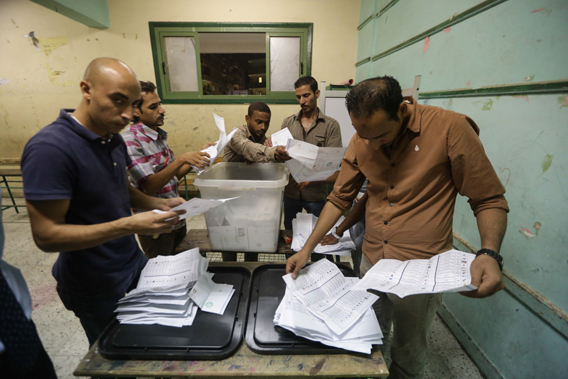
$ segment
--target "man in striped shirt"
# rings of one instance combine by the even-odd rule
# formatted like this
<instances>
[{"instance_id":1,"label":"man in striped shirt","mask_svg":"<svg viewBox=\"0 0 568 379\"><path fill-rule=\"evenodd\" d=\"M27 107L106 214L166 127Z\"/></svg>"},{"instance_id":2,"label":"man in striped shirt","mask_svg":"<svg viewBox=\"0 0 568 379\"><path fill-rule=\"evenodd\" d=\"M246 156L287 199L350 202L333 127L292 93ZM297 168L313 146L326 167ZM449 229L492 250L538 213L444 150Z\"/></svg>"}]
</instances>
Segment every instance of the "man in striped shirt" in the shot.
<instances>
[{"instance_id":1,"label":"man in striped shirt","mask_svg":"<svg viewBox=\"0 0 568 379\"><path fill-rule=\"evenodd\" d=\"M191 170L191 166L205 168L209 161L209 154L199 151L183 153L177 159L167 143L167 132L159 127L164 125L165 112L160 98L156 92L156 86L151 82L141 82L141 99L136 106L133 115L133 122L123 136L127 146L132 162L128 167L129 180L134 187L149 195L161 198L173 198L178 197L178 182ZM187 233L185 221L183 220L174 226L172 232L153 236L138 235L141 247L147 257L151 258L161 255L172 255L175 248ZM211 144L207 144L200 149L201 151Z\"/></svg>"}]
</instances>

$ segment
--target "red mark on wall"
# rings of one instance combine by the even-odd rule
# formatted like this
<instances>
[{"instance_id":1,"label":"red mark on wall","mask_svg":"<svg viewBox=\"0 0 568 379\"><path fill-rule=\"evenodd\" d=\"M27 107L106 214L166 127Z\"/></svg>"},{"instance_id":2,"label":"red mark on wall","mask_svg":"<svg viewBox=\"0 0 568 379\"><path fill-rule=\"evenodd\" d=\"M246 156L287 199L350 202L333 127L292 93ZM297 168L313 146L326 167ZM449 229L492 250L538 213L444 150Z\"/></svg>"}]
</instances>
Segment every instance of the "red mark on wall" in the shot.
<instances>
[{"instance_id":1,"label":"red mark on wall","mask_svg":"<svg viewBox=\"0 0 568 379\"><path fill-rule=\"evenodd\" d=\"M535 236L529 229L525 228L522 228L518 231L526 237L529 238L534 238Z\"/></svg>"},{"instance_id":2,"label":"red mark on wall","mask_svg":"<svg viewBox=\"0 0 568 379\"><path fill-rule=\"evenodd\" d=\"M428 35L425 39L423 50L423 54L424 53L428 50L430 43L430 38Z\"/></svg>"},{"instance_id":3,"label":"red mark on wall","mask_svg":"<svg viewBox=\"0 0 568 379\"><path fill-rule=\"evenodd\" d=\"M530 12L533 13L540 12L544 10L544 8L539 8L541 9L537 9Z\"/></svg>"},{"instance_id":4,"label":"red mark on wall","mask_svg":"<svg viewBox=\"0 0 568 379\"><path fill-rule=\"evenodd\" d=\"M470 82L469 80L466 84L467 88L468 87L470 86Z\"/></svg>"},{"instance_id":5,"label":"red mark on wall","mask_svg":"<svg viewBox=\"0 0 568 379\"><path fill-rule=\"evenodd\" d=\"M526 99L524 100L529 101L529 97L525 95L526 96L514 96L512 97L517 98Z\"/></svg>"},{"instance_id":6,"label":"red mark on wall","mask_svg":"<svg viewBox=\"0 0 568 379\"><path fill-rule=\"evenodd\" d=\"M445 33L449 33L451 28L452 27L446 27L448 28L444 28L443 30Z\"/></svg>"}]
</instances>

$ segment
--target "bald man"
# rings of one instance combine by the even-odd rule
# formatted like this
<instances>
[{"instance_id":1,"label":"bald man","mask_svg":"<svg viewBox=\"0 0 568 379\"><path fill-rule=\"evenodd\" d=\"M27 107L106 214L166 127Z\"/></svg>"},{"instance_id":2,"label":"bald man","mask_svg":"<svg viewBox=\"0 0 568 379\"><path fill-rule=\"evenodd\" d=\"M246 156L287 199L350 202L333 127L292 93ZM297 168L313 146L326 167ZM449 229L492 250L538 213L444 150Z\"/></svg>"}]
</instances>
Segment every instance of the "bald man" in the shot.
<instances>
[{"instance_id":1,"label":"bald man","mask_svg":"<svg viewBox=\"0 0 568 379\"><path fill-rule=\"evenodd\" d=\"M57 290L64 305L79 318L91 346L112 320L116 302L134 285L147 259L138 247L133 233L153 235L170 232L179 219L178 212L159 214L150 211L131 215L131 207L143 210L159 209L167 211L185 201L180 198L161 199L145 195L128 184L126 168L131 162L124 142L119 132L128 125L133 113L133 105L140 97L140 85L133 71L123 62L110 58L98 58L90 63L80 84L82 99L77 109L72 113L61 110L59 118L32 137L25 147L21 162L25 198L34 239L38 247L47 253L60 253L51 271L57 282Z\"/></svg>"}]
</instances>

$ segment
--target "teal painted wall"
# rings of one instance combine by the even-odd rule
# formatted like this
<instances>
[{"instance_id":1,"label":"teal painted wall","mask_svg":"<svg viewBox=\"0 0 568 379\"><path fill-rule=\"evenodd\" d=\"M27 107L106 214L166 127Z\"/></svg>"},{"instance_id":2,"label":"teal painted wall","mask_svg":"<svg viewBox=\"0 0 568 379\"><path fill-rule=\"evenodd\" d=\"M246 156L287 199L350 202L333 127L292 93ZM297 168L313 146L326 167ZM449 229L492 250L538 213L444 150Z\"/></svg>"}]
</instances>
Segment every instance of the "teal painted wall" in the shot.
<instances>
[{"instance_id":1,"label":"teal painted wall","mask_svg":"<svg viewBox=\"0 0 568 379\"><path fill-rule=\"evenodd\" d=\"M54 11L70 18L87 26L95 28L105 29L110 27L110 19L106 0L31 0L31 1L43 6Z\"/></svg>"},{"instance_id":2,"label":"teal painted wall","mask_svg":"<svg viewBox=\"0 0 568 379\"><path fill-rule=\"evenodd\" d=\"M507 272L507 289L490 298L476 301L456 295L445 295L441 315L487 376L513 378L568 377L568 147L568 92L543 94L529 93L513 96L435 98L419 102L467 114L473 118L481 129L481 138L490 159L507 190L506 196L511 210L502 251ZM372 58L356 67L356 81L379 75L391 75L399 80L403 88L412 86L415 75L422 75L420 92L431 92L555 81L568 81L568 0L512 0L497 2L462 21L459 15L474 6L491 5L491 1L469 0L401 0L377 17L376 13L387 1L362 1L360 23L366 20L374 2L375 17L360 28L357 62ZM454 218L454 231L475 248L480 245L476 221L465 198L458 197ZM424 38L381 57L384 52L450 19L454 14L459 21L448 30L430 34L428 47Z\"/></svg>"}]
</instances>

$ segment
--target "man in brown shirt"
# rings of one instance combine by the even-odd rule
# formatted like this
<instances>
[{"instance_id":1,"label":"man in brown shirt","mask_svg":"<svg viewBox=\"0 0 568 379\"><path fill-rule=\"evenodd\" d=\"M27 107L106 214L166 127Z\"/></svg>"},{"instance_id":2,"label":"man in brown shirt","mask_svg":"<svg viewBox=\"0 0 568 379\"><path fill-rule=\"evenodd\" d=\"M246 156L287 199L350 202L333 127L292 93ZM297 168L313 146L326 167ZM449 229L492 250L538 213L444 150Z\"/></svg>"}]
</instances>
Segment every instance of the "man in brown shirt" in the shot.
<instances>
[{"instance_id":1,"label":"man in brown shirt","mask_svg":"<svg viewBox=\"0 0 568 379\"><path fill-rule=\"evenodd\" d=\"M482 246L471 266L472 282L479 289L465 294L471 297L485 297L505 288L501 273L502 259L498 254L505 233L508 208L504 195L505 190L486 155L478 136L479 128L469 117L436 107L420 105L410 98L403 100L399 84L394 78L386 76L367 80L356 85L347 96L346 103L356 133L349 144L338 179L313 233L302 250L288 260L287 271L296 273L305 265L312 250L345 210L349 208L364 180L368 178L366 214L366 233L364 238L361 271L362 276L379 260L385 258L402 260L428 258L452 248L452 225L456 193L467 196L477 221ZM379 322L387 336L393 318L395 327L391 349L391 377L417 378L422 376L427 354L427 334L436 310L441 302L441 294L409 296L401 299L391 294L381 294L375 308L379 310Z\"/></svg>"},{"instance_id":2,"label":"man in brown shirt","mask_svg":"<svg viewBox=\"0 0 568 379\"><path fill-rule=\"evenodd\" d=\"M316 80L310 76L303 76L294 83L297 100L301 107L299 112L284 119L281 129L288 128L294 139L306 142L321 147L342 147L341 134L339 123L334 119L323 114L317 105L320 92ZM310 182L297 184L291 176L284 192L284 224L286 229L292 229L292 221L303 208L309 213L319 216L325 204L328 193L327 183L334 183L339 171L325 181L319 182ZM311 256L312 261L316 261L325 257L325 255L315 253ZM326 257L331 260L331 256Z\"/></svg>"},{"instance_id":3,"label":"man in brown shirt","mask_svg":"<svg viewBox=\"0 0 568 379\"><path fill-rule=\"evenodd\" d=\"M266 134L270 124L271 115L271 111L267 104L263 102L253 102L248 109L248 113L245 117L246 125L239 126L238 130L227 145L224 151L223 162L259 162L263 163L272 162L283 162L289 159L284 147L280 146L275 147L265 146Z\"/></svg>"}]
</instances>

